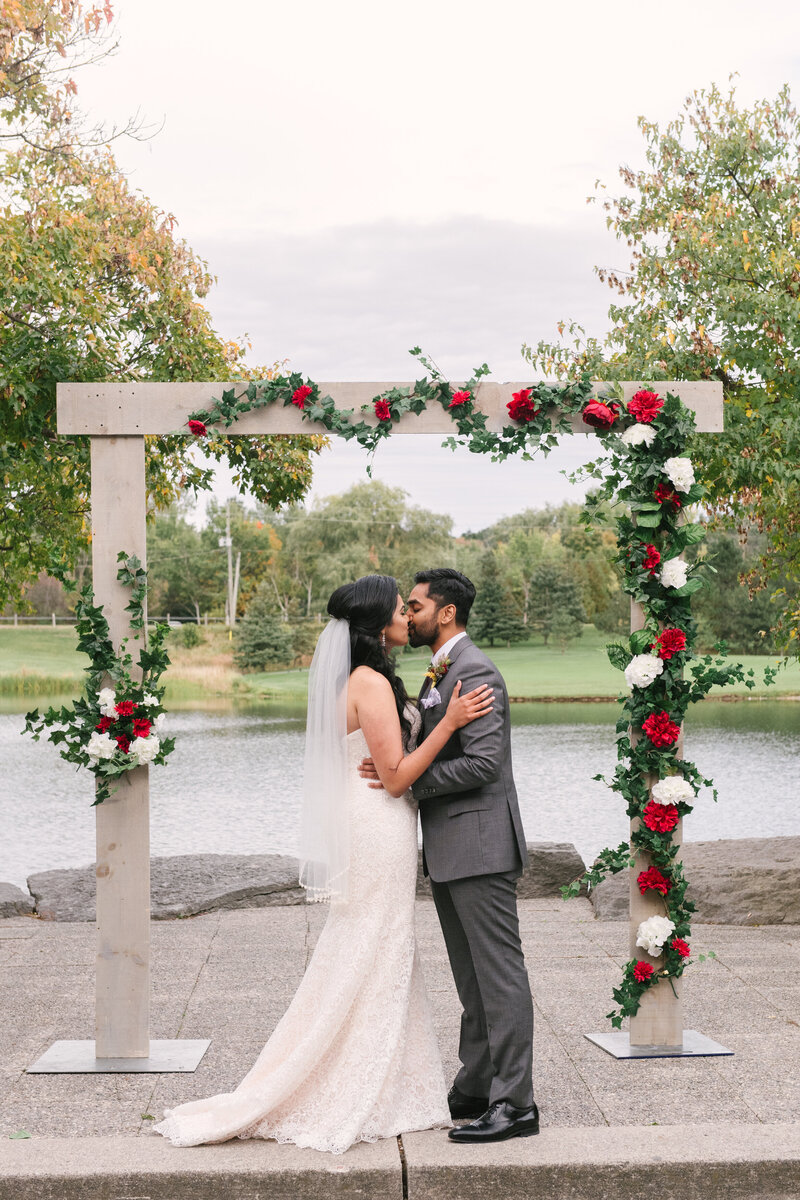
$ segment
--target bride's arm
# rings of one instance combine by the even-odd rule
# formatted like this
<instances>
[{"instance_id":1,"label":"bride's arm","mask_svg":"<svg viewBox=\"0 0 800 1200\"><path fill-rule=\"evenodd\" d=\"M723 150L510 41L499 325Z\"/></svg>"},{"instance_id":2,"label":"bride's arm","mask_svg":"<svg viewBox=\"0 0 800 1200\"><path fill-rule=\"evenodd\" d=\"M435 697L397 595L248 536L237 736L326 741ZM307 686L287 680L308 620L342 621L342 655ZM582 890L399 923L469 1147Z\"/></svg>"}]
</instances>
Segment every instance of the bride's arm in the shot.
<instances>
[{"instance_id":1,"label":"bride's arm","mask_svg":"<svg viewBox=\"0 0 800 1200\"><path fill-rule=\"evenodd\" d=\"M382 785L392 796L400 797L428 767L456 730L491 711L492 691L486 684L463 696L460 696L461 682L457 682L445 715L420 746L406 756L403 750L400 721L397 712L394 695L388 680L377 672L367 669L358 669L350 678L350 695L355 707L359 723Z\"/></svg>"}]
</instances>

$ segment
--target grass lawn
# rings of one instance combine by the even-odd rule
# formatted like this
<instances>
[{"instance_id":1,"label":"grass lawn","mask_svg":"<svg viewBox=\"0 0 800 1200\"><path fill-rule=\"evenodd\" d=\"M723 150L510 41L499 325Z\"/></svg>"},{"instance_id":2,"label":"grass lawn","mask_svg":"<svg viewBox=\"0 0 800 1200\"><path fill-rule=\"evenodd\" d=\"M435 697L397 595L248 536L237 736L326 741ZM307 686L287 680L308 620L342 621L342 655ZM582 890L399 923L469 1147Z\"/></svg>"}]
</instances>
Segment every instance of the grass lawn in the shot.
<instances>
[{"instance_id":1,"label":"grass lawn","mask_svg":"<svg viewBox=\"0 0 800 1200\"><path fill-rule=\"evenodd\" d=\"M510 696L520 699L614 697L625 687L622 674L610 666L604 648L607 638L589 626L582 637L570 644L563 654L559 648L533 644L484 648L505 677ZM205 644L188 651L176 641L169 648L172 664L167 674L168 699L187 701L217 695L305 701L307 669L241 675L232 668L227 630L204 630ZM39 695L75 692L82 676L84 657L76 652L74 628L21 627L0 629L0 695ZM757 672L754 694L800 696L800 665L795 660L779 673L776 685L767 691L760 680L765 664L777 665L778 658L766 656L732 656ZM399 655L400 672L411 695L419 690L429 658L427 650L418 649ZM742 684L728 689L714 689L712 695L748 692Z\"/></svg>"}]
</instances>

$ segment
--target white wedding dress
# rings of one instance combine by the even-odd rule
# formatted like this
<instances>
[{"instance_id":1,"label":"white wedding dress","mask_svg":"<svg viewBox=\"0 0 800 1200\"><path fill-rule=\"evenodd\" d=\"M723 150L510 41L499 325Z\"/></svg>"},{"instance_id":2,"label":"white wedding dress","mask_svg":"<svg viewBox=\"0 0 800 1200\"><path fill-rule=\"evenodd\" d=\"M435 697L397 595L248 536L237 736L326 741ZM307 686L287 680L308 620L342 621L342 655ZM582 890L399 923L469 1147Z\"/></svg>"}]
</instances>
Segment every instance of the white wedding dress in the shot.
<instances>
[{"instance_id":1,"label":"white wedding dress","mask_svg":"<svg viewBox=\"0 0 800 1200\"><path fill-rule=\"evenodd\" d=\"M248 1074L235 1090L172 1108L154 1129L179 1146L218 1142L233 1138L267 1138L340 1154L359 1141L370 1142L414 1130L451 1125L441 1060L416 948L414 910L417 869L417 809L410 792L398 799L368 785L356 768L369 749L360 729L348 735L349 899L333 902L310 963L293 1000ZM409 705L413 723L411 747L415 744L421 722L418 712Z\"/></svg>"}]
</instances>

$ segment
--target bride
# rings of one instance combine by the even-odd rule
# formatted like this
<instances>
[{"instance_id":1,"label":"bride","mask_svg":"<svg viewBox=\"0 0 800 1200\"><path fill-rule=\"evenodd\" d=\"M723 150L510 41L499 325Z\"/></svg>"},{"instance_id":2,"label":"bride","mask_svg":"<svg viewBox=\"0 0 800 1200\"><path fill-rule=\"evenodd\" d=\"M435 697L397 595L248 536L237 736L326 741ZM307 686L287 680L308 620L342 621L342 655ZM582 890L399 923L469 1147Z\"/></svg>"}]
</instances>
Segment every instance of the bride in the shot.
<instances>
[{"instance_id":1,"label":"bride","mask_svg":"<svg viewBox=\"0 0 800 1200\"><path fill-rule=\"evenodd\" d=\"M171 1108L154 1128L179 1147L256 1136L340 1154L353 1144L451 1124L440 1056L415 944L414 913L418 853L416 807L409 790L456 730L491 711L492 693L485 685L461 697L458 682L444 717L419 748L415 745L421 723L387 652L409 641L403 602L394 579L372 574L338 588L327 603L331 620L320 637L310 671L301 846L301 881L310 899L331 900L329 915L301 984L287 1010L250 1071L235 1090ZM356 768L367 753L374 761L383 789L371 789Z\"/></svg>"}]
</instances>

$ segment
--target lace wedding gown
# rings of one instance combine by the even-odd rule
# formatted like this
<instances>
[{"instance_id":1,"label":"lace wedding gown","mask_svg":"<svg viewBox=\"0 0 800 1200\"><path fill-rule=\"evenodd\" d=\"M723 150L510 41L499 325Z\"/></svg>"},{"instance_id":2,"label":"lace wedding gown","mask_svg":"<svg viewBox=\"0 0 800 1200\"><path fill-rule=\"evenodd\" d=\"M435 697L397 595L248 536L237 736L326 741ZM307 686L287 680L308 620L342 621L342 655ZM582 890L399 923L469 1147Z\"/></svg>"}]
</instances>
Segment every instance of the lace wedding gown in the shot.
<instances>
[{"instance_id":1,"label":"lace wedding gown","mask_svg":"<svg viewBox=\"0 0 800 1200\"><path fill-rule=\"evenodd\" d=\"M357 773L358 762L369 752L361 730L348 735L349 899L333 902L310 963L292 1002L248 1074L234 1091L190 1102L165 1112L165 1119L152 1128L180 1146L262 1137L340 1154L358 1141L370 1142L414 1130L450 1125L443 1070L415 944L414 907L417 866L417 810L410 793L398 799L370 786ZM420 718L416 709L408 708L413 722L412 747L418 735Z\"/></svg>"}]
</instances>

